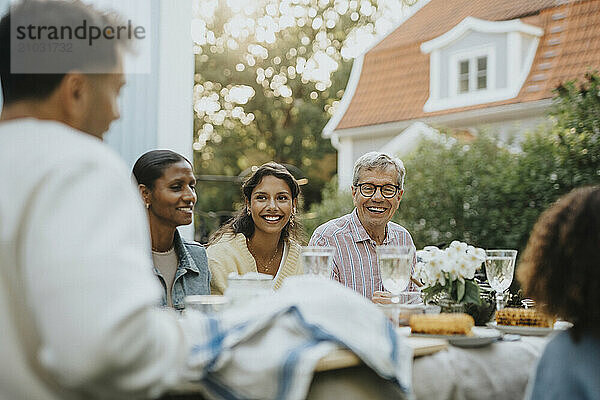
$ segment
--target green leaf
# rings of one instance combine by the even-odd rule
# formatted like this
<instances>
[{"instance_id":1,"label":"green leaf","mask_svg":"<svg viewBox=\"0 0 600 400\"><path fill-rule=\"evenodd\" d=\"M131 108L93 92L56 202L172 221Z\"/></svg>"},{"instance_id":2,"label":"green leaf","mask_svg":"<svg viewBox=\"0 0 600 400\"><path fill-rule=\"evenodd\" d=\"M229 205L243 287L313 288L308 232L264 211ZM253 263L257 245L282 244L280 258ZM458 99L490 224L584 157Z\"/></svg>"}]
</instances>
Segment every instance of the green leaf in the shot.
<instances>
[{"instance_id":1,"label":"green leaf","mask_svg":"<svg viewBox=\"0 0 600 400\"><path fill-rule=\"evenodd\" d=\"M457 283L457 301L460 303L465 295L465 282L460 280L458 280Z\"/></svg>"},{"instance_id":2,"label":"green leaf","mask_svg":"<svg viewBox=\"0 0 600 400\"><path fill-rule=\"evenodd\" d=\"M474 281L470 280L465 280L465 291L464 296L462 302L465 303L473 303L479 305L481 301L480 296L480 290L478 285Z\"/></svg>"},{"instance_id":3,"label":"green leaf","mask_svg":"<svg viewBox=\"0 0 600 400\"><path fill-rule=\"evenodd\" d=\"M445 289L438 283L437 282L434 286L428 287L422 290L422 293L424 293L424 300L426 301L430 300L439 293L441 292L445 292Z\"/></svg>"}]
</instances>

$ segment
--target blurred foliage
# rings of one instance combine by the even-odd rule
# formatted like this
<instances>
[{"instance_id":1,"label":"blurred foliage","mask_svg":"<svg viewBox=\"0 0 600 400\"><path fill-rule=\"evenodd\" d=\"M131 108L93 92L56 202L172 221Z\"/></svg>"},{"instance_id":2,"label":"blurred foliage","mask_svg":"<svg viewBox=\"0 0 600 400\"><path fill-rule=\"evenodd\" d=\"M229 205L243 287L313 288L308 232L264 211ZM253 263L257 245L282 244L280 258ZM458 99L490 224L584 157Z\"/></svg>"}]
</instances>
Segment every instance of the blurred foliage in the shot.
<instances>
[{"instance_id":1,"label":"blurred foliage","mask_svg":"<svg viewBox=\"0 0 600 400\"><path fill-rule=\"evenodd\" d=\"M299 167L309 182L302 189L306 206L321 201L321 190L336 172L336 152L328 139L323 139L320 133L342 98L354 58L365 48L358 46L359 39L380 37L396 24L403 14L402 8L414 2L409 0L364 0L360 2L343 0L227 0L195 0L192 34L195 43L194 126L195 172L200 175L247 175L251 167L271 160ZM221 215L228 215L241 201L239 184L199 181L197 231L204 232L213 230Z\"/></svg>"},{"instance_id":2,"label":"blurred foliage","mask_svg":"<svg viewBox=\"0 0 600 400\"><path fill-rule=\"evenodd\" d=\"M323 198L322 202L312 204L307 213L303 215L302 222L308 238L317 227L326 221L337 218L352 211L354 207L350 191L339 193L338 190L337 180L335 176L325 187L323 191Z\"/></svg>"},{"instance_id":3,"label":"blurred foliage","mask_svg":"<svg viewBox=\"0 0 600 400\"><path fill-rule=\"evenodd\" d=\"M457 140L450 136L443 136L439 141L429 140L423 141L418 147L405 161L407 172L405 194L396 217L411 233L418 248L431 244L439 246L457 239L482 248L496 247L504 248L515 242L514 220L520 217L511 213L519 200L515 196L513 188L514 178L510 176L516 171L517 158L505 148L498 146L491 136L483 133L470 143Z\"/></svg>"},{"instance_id":4,"label":"blurred foliage","mask_svg":"<svg viewBox=\"0 0 600 400\"><path fill-rule=\"evenodd\" d=\"M542 128L526 135L516 151L514 144L498 143L490 133L483 133L471 141L459 140L443 133L439 140L424 140L405 161L407 172L404 197L394 219L410 231L417 247L446 244L454 240L464 241L475 246L485 248L513 248L523 251L532 228L540 213L559 197L577 187L592 184L600 184L600 80L596 74L588 74L582 82L569 82L558 87L549 116L553 122L552 128ZM324 202L312 206L310 211L314 217L305 225L311 229L328 220L347 212L349 195L336 193L331 184L324 192Z\"/></svg>"}]
</instances>

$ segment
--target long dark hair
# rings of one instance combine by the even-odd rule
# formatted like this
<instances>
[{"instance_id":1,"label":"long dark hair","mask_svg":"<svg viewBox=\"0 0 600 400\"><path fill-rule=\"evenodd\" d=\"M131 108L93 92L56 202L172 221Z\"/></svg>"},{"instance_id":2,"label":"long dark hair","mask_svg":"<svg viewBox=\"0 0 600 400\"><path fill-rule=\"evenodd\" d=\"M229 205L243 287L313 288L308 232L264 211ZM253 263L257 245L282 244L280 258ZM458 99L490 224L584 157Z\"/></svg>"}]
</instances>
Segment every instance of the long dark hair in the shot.
<instances>
[{"instance_id":1,"label":"long dark hair","mask_svg":"<svg viewBox=\"0 0 600 400\"><path fill-rule=\"evenodd\" d=\"M269 162L260 167L246 180L242 186L242 191L246 204L250 203L253 190L257 187L265 176L273 176L286 182L291 192L292 202L300 196L300 188L296 180L288 170L283 165L273 162ZM210 245L216 243L220 238L226 234L234 234L243 233L248 239L254 234L255 227L252 216L248 214L245 206L224 225L215 232L211 237L208 243ZM292 216L281 232L280 240L283 241L289 239L299 241L301 237L301 228L298 221L297 222Z\"/></svg>"},{"instance_id":2,"label":"long dark hair","mask_svg":"<svg viewBox=\"0 0 600 400\"><path fill-rule=\"evenodd\" d=\"M157 179L161 178L165 170L167 169L173 164L184 161L192 166L189 160L180 154L177 153L170 150L153 150L147 152L138 158L133 168L133 175L138 184L143 184L150 190L152 190Z\"/></svg>"}]
</instances>

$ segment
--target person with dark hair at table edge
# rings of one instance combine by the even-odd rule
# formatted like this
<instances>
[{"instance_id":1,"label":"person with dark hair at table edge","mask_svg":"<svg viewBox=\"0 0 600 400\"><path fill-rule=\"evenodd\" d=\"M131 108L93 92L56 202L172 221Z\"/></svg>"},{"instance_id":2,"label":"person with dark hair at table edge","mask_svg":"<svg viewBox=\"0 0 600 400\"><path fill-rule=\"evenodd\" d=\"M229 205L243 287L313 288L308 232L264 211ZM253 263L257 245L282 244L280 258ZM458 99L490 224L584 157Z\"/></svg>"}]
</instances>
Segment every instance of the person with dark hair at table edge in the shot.
<instances>
[{"instance_id":1,"label":"person with dark hair at table edge","mask_svg":"<svg viewBox=\"0 0 600 400\"><path fill-rule=\"evenodd\" d=\"M180 310L185 308L184 297L188 295L210 295L210 273L205 249L200 243L183 240L177 229L178 226L191 224L193 220L193 210L197 199L196 190L196 181L190 161L178 153L168 150L152 150L142 155L133 166L133 174L147 210L151 236L154 272L163 287L162 305Z\"/></svg>"},{"instance_id":2,"label":"person with dark hair at table edge","mask_svg":"<svg viewBox=\"0 0 600 400\"><path fill-rule=\"evenodd\" d=\"M223 294L227 286L227 277L231 273L243 274L249 272L259 272L273 276L273 288L278 289L287 276L302 274L299 256L300 250L299 241L301 229L296 218L296 212L300 188L292 174L283 166L273 161L262 165L243 183L242 190L246 206L211 237L207 251L212 276L211 287L212 294Z\"/></svg>"},{"instance_id":3,"label":"person with dark hair at table edge","mask_svg":"<svg viewBox=\"0 0 600 400\"><path fill-rule=\"evenodd\" d=\"M600 270L598 262L598 250L600 246L600 186L576 189L561 198L542 214L534 227L516 274L526 295L532 297L547 313L573 323L573 327L553 337L546 347L539 362L533 378L529 385L527 398L532 400L573 399L600 399Z\"/></svg>"},{"instance_id":4,"label":"person with dark hair at table edge","mask_svg":"<svg viewBox=\"0 0 600 400\"><path fill-rule=\"evenodd\" d=\"M380 152L370 152L363 155L356 161L353 171L353 181L351 189L355 208L351 213L324 223L313 232L309 245L335 247L333 261L333 278L346 286L351 288L375 302L389 302L389 293L384 291L377 261L376 245L409 245L414 247L411 235L405 228L391 221L400 203L404 190L405 169L401 160ZM407 291L417 291L420 284L412 278ZM407 300L401 297L402 301Z\"/></svg>"}]
</instances>

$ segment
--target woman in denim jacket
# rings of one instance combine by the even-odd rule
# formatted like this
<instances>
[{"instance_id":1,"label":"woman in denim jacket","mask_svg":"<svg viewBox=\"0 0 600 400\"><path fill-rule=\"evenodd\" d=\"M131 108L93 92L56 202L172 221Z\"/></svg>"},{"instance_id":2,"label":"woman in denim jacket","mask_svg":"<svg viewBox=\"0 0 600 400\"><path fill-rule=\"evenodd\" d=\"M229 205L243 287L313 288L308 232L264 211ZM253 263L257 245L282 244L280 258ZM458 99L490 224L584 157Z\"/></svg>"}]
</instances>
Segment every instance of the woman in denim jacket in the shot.
<instances>
[{"instance_id":1,"label":"woman in denim jacket","mask_svg":"<svg viewBox=\"0 0 600 400\"><path fill-rule=\"evenodd\" d=\"M196 202L195 179L191 163L180 154L167 150L153 150L142 155L135 163L133 173L147 210L151 235L154 271L164 289L163 306L168 306L180 310L184 308L184 297L188 295L201 295L210 294L210 276L205 248L200 243L183 241L176 227L190 224L193 219L193 208Z\"/></svg>"}]
</instances>

